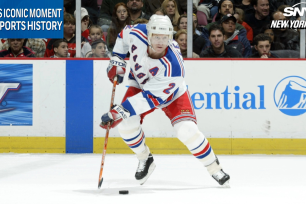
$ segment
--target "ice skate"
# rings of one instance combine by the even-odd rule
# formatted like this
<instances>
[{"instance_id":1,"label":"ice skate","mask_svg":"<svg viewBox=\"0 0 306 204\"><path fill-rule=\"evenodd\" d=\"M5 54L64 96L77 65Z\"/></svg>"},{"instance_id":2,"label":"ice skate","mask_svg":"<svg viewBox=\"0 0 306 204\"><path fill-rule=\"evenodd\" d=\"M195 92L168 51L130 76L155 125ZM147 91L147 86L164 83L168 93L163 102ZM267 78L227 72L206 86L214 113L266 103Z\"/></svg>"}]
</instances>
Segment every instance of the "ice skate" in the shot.
<instances>
[{"instance_id":1,"label":"ice skate","mask_svg":"<svg viewBox=\"0 0 306 204\"><path fill-rule=\"evenodd\" d=\"M211 176L222 186L226 187L230 187L229 183L230 177L229 175L225 173L220 165L218 158L216 156L216 160L213 163L208 166L207 165L207 169Z\"/></svg>"},{"instance_id":2,"label":"ice skate","mask_svg":"<svg viewBox=\"0 0 306 204\"><path fill-rule=\"evenodd\" d=\"M150 153L147 159L143 160L139 160L138 168L137 168L135 176L136 180L138 180L140 184L140 185L144 184L154 170L156 166L154 162L154 160L152 154Z\"/></svg>"},{"instance_id":3,"label":"ice skate","mask_svg":"<svg viewBox=\"0 0 306 204\"><path fill-rule=\"evenodd\" d=\"M222 169L211 176L221 185L226 187L230 187L229 183L230 177L228 174L226 174Z\"/></svg>"}]
</instances>

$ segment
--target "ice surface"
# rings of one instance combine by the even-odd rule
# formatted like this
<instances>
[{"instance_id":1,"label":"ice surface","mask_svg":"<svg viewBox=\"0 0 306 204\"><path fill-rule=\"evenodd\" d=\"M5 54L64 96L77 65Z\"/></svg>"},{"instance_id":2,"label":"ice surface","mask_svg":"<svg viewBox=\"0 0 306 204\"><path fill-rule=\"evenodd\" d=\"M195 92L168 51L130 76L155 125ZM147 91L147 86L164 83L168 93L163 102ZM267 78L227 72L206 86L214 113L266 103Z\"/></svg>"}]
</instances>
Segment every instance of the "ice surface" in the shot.
<instances>
[{"instance_id":1,"label":"ice surface","mask_svg":"<svg viewBox=\"0 0 306 204\"><path fill-rule=\"evenodd\" d=\"M138 184L134 177L138 162L134 155L125 155L107 154L103 176L104 180L101 189L98 189L98 177L101 160L101 154L0 154L0 204L93 204L97 203L106 204L142 204L203 203L212 204L216 203L237 204L289 204L306 203L306 156L252 155L218 155L224 170L231 176L231 188L222 188L209 175L205 168L191 155L153 155L157 167L143 187ZM118 190L129 190L129 195L120 195Z\"/></svg>"}]
</instances>

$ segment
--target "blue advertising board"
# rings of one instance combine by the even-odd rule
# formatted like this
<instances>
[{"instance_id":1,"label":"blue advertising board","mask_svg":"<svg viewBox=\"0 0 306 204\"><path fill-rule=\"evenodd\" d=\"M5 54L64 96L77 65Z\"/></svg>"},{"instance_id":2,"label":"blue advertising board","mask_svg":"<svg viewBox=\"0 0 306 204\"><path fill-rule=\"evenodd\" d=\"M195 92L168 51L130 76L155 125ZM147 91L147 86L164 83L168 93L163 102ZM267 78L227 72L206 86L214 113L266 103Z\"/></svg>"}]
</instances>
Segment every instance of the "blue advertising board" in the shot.
<instances>
[{"instance_id":1,"label":"blue advertising board","mask_svg":"<svg viewBox=\"0 0 306 204\"><path fill-rule=\"evenodd\" d=\"M0 64L0 126L32 126L33 120L33 64Z\"/></svg>"}]
</instances>

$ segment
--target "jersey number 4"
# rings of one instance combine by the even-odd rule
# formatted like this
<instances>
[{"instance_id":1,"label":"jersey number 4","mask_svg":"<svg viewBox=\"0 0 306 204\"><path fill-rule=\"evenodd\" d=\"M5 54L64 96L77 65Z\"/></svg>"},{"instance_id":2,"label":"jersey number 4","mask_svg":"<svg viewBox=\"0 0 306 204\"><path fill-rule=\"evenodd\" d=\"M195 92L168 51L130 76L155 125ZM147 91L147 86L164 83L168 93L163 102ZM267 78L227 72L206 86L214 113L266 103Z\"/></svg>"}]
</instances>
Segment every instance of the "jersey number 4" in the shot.
<instances>
[{"instance_id":1,"label":"jersey number 4","mask_svg":"<svg viewBox=\"0 0 306 204\"><path fill-rule=\"evenodd\" d=\"M175 83L170 83L169 86L171 86L163 91L163 92L167 94L169 94L171 89L173 89L175 87Z\"/></svg>"}]
</instances>

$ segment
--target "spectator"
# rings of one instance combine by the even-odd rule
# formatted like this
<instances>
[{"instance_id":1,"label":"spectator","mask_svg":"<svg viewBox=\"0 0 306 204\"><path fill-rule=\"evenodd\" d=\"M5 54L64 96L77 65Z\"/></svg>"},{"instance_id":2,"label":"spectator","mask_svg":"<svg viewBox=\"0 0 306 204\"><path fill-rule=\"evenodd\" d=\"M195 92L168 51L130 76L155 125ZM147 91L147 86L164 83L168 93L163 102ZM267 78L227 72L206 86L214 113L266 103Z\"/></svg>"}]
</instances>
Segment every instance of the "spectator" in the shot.
<instances>
[{"instance_id":1,"label":"spectator","mask_svg":"<svg viewBox=\"0 0 306 204\"><path fill-rule=\"evenodd\" d=\"M22 58L31 57L35 57L34 53L30 48L23 46L24 40L25 39L8 39L9 48L6 50L4 50L0 51L0 57L18 57Z\"/></svg>"},{"instance_id":2,"label":"spectator","mask_svg":"<svg viewBox=\"0 0 306 204\"><path fill-rule=\"evenodd\" d=\"M195 27L193 23L193 52L194 52L199 55L206 45L206 43L205 39L201 36L197 35L195 31ZM178 30L183 30L181 29L187 30L187 16L188 15L184 14L182 15L181 15L178 21ZM174 36L174 39L176 39L176 33Z\"/></svg>"},{"instance_id":3,"label":"spectator","mask_svg":"<svg viewBox=\"0 0 306 204\"><path fill-rule=\"evenodd\" d=\"M64 39L67 41L68 45L68 49L69 57L75 57L76 51L76 38L74 32L75 34L75 19L72 14L67 13L65 14L64 15ZM59 39L50 39L47 45L44 57L50 57L54 55L53 47L53 43ZM81 35L81 40L82 42L86 42L87 40L82 36Z\"/></svg>"},{"instance_id":4,"label":"spectator","mask_svg":"<svg viewBox=\"0 0 306 204\"><path fill-rule=\"evenodd\" d=\"M112 22L112 24L108 31L107 38L107 46L109 51L112 51L113 48L118 35L121 31L126 25L131 25L131 22L129 12L127 6L123 3L117 3L113 11Z\"/></svg>"},{"instance_id":5,"label":"spectator","mask_svg":"<svg viewBox=\"0 0 306 204\"><path fill-rule=\"evenodd\" d=\"M193 2L196 6L197 4L197 10L201 11L206 14L207 17L211 17L212 18L217 14L218 10L218 0L193 0Z\"/></svg>"},{"instance_id":6,"label":"spectator","mask_svg":"<svg viewBox=\"0 0 306 204\"><path fill-rule=\"evenodd\" d=\"M262 34L258 34L254 39L254 46L256 51L257 52L250 57L253 58L276 58L275 56L271 55L270 49L271 47L271 39L268 35Z\"/></svg>"},{"instance_id":7,"label":"spectator","mask_svg":"<svg viewBox=\"0 0 306 204\"><path fill-rule=\"evenodd\" d=\"M92 22L89 17L89 15L86 9L82 7L81 8L81 28L82 36L85 38L90 42L89 33L89 29L92 24ZM74 13L74 17L76 18L76 10Z\"/></svg>"},{"instance_id":8,"label":"spectator","mask_svg":"<svg viewBox=\"0 0 306 204\"><path fill-rule=\"evenodd\" d=\"M237 20L238 23L240 24L246 29L247 33L247 39L248 39L251 44L253 40L253 31L251 27L244 21L245 17L244 12L243 10L239 8L235 8L235 13L234 15Z\"/></svg>"},{"instance_id":9,"label":"spectator","mask_svg":"<svg viewBox=\"0 0 306 204\"><path fill-rule=\"evenodd\" d=\"M160 9L156 9L154 14L159 15L165 16L164 15L166 14L164 13L162 8L158 8Z\"/></svg>"},{"instance_id":10,"label":"spectator","mask_svg":"<svg viewBox=\"0 0 306 204\"><path fill-rule=\"evenodd\" d=\"M98 39L98 40L93 41L91 45L92 49L92 53L90 53L85 57L90 58L109 58L107 51L107 48L105 43L102 39Z\"/></svg>"},{"instance_id":11,"label":"spectator","mask_svg":"<svg viewBox=\"0 0 306 204\"><path fill-rule=\"evenodd\" d=\"M235 10L235 6L233 2L233 0L221 0L218 5L218 13L215 20L217 21L221 21L220 20L223 16L227 14L231 14L233 15Z\"/></svg>"},{"instance_id":12,"label":"spectator","mask_svg":"<svg viewBox=\"0 0 306 204\"><path fill-rule=\"evenodd\" d=\"M289 7L287 6L291 7L296 4L303 2L305 1L295 0L271 0L270 5L270 7L273 9L270 9L271 13L275 12L276 11L282 11L280 12L284 13L284 8ZM294 20L296 19L295 17L290 20ZM302 3L303 7L305 6Z\"/></svg>"},{"instance_id":13,"label":"spectator","mask_svg":"<svg viewBox=\"0 0 306 204\"><path fill-rule=\"evenodd\" d=\"M241 31L235 29L236 22L236 18L232 15L230 14L226 14L228 15L223 16L221 20L221 25L224 31L224 41L225 45L232 47L235 49L240 52L243 57L249 57L252 53L251 47L249 42L246 37L246 33L244 32L239 32Z\"/></svg>"},{"instance_id":14,"label":"spectator","mask_svg":"<svg viewBox=\"0 0 306 204\"><path fill-rule=\"evenodd\" d=\"M161 7L163 8L163 12L169 17L171 21L175 31L177 31L178 21L178 20L180 16L178 11L177 4L175 0L164 0Z\"/></svg>"},{"instance_id":15,"label":"spectator","mask_svg":"<svg viewBox=\"0 0 306 204\"><path fill-rule=\"evenodd\" d=\"M182 58L187 58L187 31L183 29L182 29L177 32L175 38L175 42L176 40L180 48L182 56L184 57ZM199 58L199 55L193 52L192 54L192 58Z\"/></svg>"},{"instance_id":16,"label":"spectator","mask_svg":"<svg viewBox=\"0 0 306 204\"><path fill-rule=\"evenodd\" d=\"M58 39L60 40L56 40L53 44L53 47L54 55L50 57L53 58L65 58L69 57L68 54L69 54L68 51L68 43L63 39Z\"/></svg>"},{"instance_id":17,"label":"spectator","mask_svg":"<svg viewBox=\"0 0 306 204\"><path fill-rule=\"evenodd\" d=\"M253 5L251 4L251 0L243 0L237 4L235 4L236 8L242 9L244 12L245 13L254 13L255 11Z\"/></svg>"},{"instance_id":18,"label":"spectator","mask_svg":"<svg viewBox=\"0 0 306 204\"><path fill-rule=\"evenodd\" d=\"M114 11L115 7L118 3L122 3L126 4L128 0L103 0L102 2L99 19L98 21L98 25L102 26L102 30L104 31L108 29L112 22L112 12Z\"/></svg>"},{"instance_id":19,"label":"spectator","mask_svg":"<svg viewBox=\"0 0 306 204\"><path fill-rule=\"evenodd\" d=\"M178 23L177 30L181 30L182 29L187 30L187 16L188 15L184 14L180 16L178 20Z\"/></svg>"},{"instance_id":20,"label":"spectator","mask_svg":"<svg viewBox=\"0 0 306 204\"><path fill-rule=\"evenodd\" d=\"M269 8L269 0L251 0L251 4L253 5L255 12L246 14L245 22L253 29L253 36L255 36L259 34L262 28L263 27L268 24L270 23Z\"/></svg>"},{"instance_id":21,"label":"spectator","mask_svg":"<svg viewBox=\"0 0 306 204\"><path fill-rule=\"evenodd\" d=\"M68 13L72 14L75 9L74 9L72 4L72 0L64 0L64 14L67 13Z\"/></svg>"},{"instance_id":22,"label":"spectator","mask_svg":"<svg viewBox=\"0 0 306 204\"><path fill-rule=\"evenodd\" d=\"M214 25L212 25L209 30L209 39L211 43L211 46L201 52L200 57L205 58L239 58L243 56L235 49L231 47L224 44L224 31L222 27L220 25L216 24Z\"/></svg>"},{"instance_id":23,"label":"spectator","mask_svg":"<svg viewBox=\"0 0 306 204\"><path fill-rule=\"evenodd\" d=\"M218 5L218 13L216 19L216 21L208 24L203 28L202 29L203 36L207 42L208 41L209 41L209 30L210 26L214 25L215 24L220 24L220 21L223 16L227 14L231 14L234 15L235 8L232 0L221 0ZM241 32L244 30L246 32L245 28L240 24L238 23L236 23L236 30L238 30ZM211 43L207 44L209 45Z\"/></svg>"},{"instance_id":24,"label":"spectator","mask_svg":"<svg viewBox=\"0 0 306 204\"><path fill-rule=\"evenodd\" d=\"M90 34L89 33L90 41L91 42L87 42L83 44L81 51L81 57L85 57L90 51L91 53L92 48L91 44L92 42L97 40L101 39L105 40L104 39L103 33L101 27L97 26L99 25L94 25L89 28Z\"/></svg>"},{"instance_id":25,"label":"spectator","mask_svg":"<svg viewBox=\"0 0 306 204\"><path fill-rule=\"evenodd\" d=\"M89 17L92 22L92 24L97 24L97 22L99 15L99 10L97 0L82 0L81 3L81 7L85 8L88 11Z\"/></svg>"},{"instance_id":26,"label":"spectator","mask_svg":"<svg viewBox=\"0 0 306 204\"><path fill-rule=\"evenodd\" d=\"M156 11L160 9L162 4L163 0L147 0L144 2L144 6L146 9L146 13L151 16L151 15L156 14Z\"/></svg>"},{"instance_id":27,"label":"spectator","mask_svg":"<svg viewBox=\"0 0 306 204\"><path fill-rule=\"evenodd\" d=\"M284 9L288 7L290 7L290 5L280 5L277 9L277 11L279 11L283 13L285 13ZM288 20L290 17L287 17Z\"/></svg>"},{"instance_id":28,"label":"spectator","mask_svg":"<svg viewBox=\"0 0 306 204\"><path fill-rule=\"evenodd\" d=\"M143 0L128 0L127 5L127 6L129 10L131 20L131 24L134 24L134 21L140 18L141 19L143 18L149 20L150 16L145 13L142 11L143 5Z\"/></svg>"},{"instance_id":29,"label":"spectator","mask_svg":"<svg viewBox=\"0 0 306 204\"><path fill-rule=\"evenodd\" d=\"M24 46L29 48L33 51L35 55L35 57L44 57L44 55L46 48L45 41L44 43L43 39L24 39L23 47ZM8 41L5 41L3 45L2 49L6 49L6 51L9 47Z\"/></svg>"},{"instance_id":30,"label":"spectator","mask_svg":"<svg viewBox=\"0 0 306 204\"><path fill-rule=\"evenodd\" d=\"M177 4L177 8L179 15L186 14L187 14L187 0L175 0Z\"/></svg>"},{"instance_id":31,"label":"spectator","mask_svg":"<svg viewBox=\"0 0 306 204\"><path fill-rule=\"evenodd\" d=\"M274 33L273 29L270 28L270 24L269 24L262 28L262 31L260 32L270 37L271 41L270 51L271 50L275 50L274 45ZM253 48L255 49L254 46Z\"/></svg>"},{"instance_id":32,"label":"spectator","mask_svg":"<svg viewBox=\"0 0 306 204\"><path fill-rule=\"evenodd\" d=\"M294 30L286 28L282 28L284 29L275 29L274 32L274 42L275 50L292 50L299 51L300 45L300 40L298 32ZM286 20L286 18L281 11L277 11L273 13L273 19L276 20Z\"/></svg>"}]
</instances>

